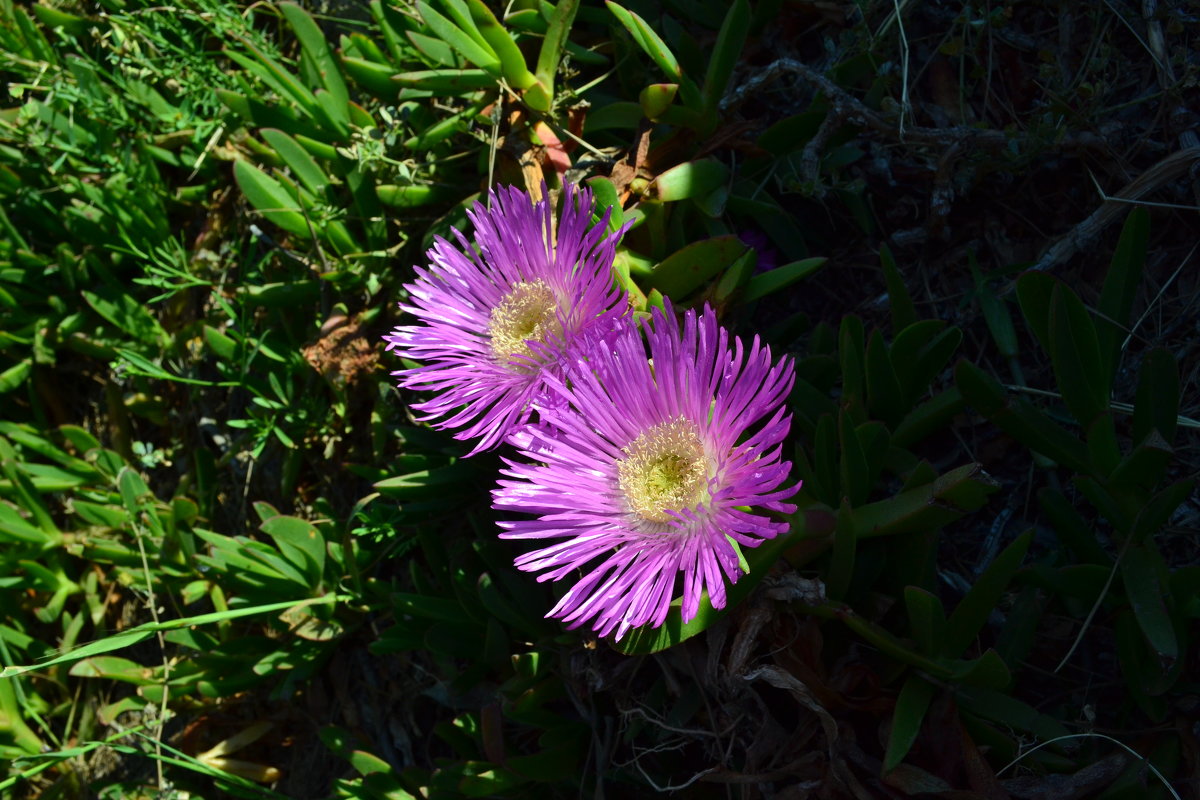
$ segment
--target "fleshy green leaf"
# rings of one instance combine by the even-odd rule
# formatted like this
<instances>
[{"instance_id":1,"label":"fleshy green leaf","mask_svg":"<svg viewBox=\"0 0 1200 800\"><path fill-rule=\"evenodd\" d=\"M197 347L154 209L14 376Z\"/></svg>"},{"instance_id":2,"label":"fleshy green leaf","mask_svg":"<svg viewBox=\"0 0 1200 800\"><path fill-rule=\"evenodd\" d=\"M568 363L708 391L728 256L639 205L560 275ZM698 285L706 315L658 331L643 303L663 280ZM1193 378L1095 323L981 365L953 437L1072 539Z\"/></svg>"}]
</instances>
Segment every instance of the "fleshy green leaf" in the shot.
<instances>
[{"instance_id":1,"label":"fleshy green leaf","mask_svg":"<svg viewBox=\"0 0 1200 800\"><path fill-rule=\"evenodd\" d=\"M580 0L558 0L540 49L536 69L537 84L527 95L527 99L536 110L548 110L551 105L554 94L554 80L561 57L561 51L568 42L567 38L580 4Z\"/></svg>"},{"instance_id":2,"label":"fleshy green leaf","mask_svg":"<svg viewBox=\"0 0 1200 800\"><path fill-rule=\"evenodd\" d=\"M895 427L892 433L892 442L895 446L904 448L916 443L946 426L955 415L961 412L966 404L958 388L951 387L912 409Z\"/></svg>"},{"instance_id":3,"label":"fleshy green leaf","mask_svg":"<svg viewBox=\"0 0 1200 800\"><path fill-rule=\"evenodd\" d=\"M710 124L715 126L716 120L715 114L738 60L742 56L750 22L750 9L747 0L735 0L730 7L724 19L709 61L703 89L705 114L710 118Z\"/></svg>"},{"instance_id":4,"label":"fleshy green leaf","mask_svg":"<svg viewBox=\"0 0 1200 800\"><path fill-rule=\"evenodd\" d=\"M675 97L679 86L672 83L658 83L648 85L639 93L639 102L646 117L652 121L656 120L669 108Z\"/></svg>"},{"instance_id":5,"label":"fleshy green leaf","mask_svg":"<svg viewBox=\"0 0 1200 800\"><path fill-rule=\"evenodd\" d=\"M906 347L909 340L903 335L922 323L918 323L904 330L892 348L891 361L896 367L896 374L907 403L913 404L926 395L936 378L943 372L961 343L962 333L960 329L952 327L943 330L918 349L911 350Z\"/></svg>"},{"instance_id":6,"label":"fleshy green leaf","mask_svg":"<svg viewBox=\"0 0 1200 800\"><path fill-rule=\"evenodd\" d=\"M4 394L24 384L32 369L32 359L27 358L0 372L0 394Z\"/></svg>"},{"instance_id":7,"label":"fleshy green leaf","mask_svg":"<svg viewBox=\"0 0 1200 800\"><path fill-rule=\"evenodd\" d=\"M833 534L830 562L825 576L826 594L830 599L838 601L844 600L853 578L856 548L855 522L852 508L847 500L843 498L838 512L836 527Z\"/></svg>"},{"instance_id":8,"label":"fleshy green leaf","mask_svg":"<svg viewBox=\"0 0 1200 800\"><path fill-rule=\"evenodd\" d=\"M290 136L282 131L268 128L261 131L262 137L275 151L304 187L315 195L319 195L329 183L329 178L309 153Z\"/></svg>"},{"instance_id":9,"label":"fleshy green leaf","mask_svg":"<svg viewBox=\"0 0 1200 800\"><path fill-rule=\"evenodd\" d=\"M1151 429L1150 433L1120 461L1108 476L1108 483L1117 490L1131 490L1138 493L1150 492L1164 479L1173 451L1157 430Z\"/></svg>"},{"instance_id":10,"label":"fleshy green leaf","mask_svg":"<svg viewBox=\"0 0 1200 800\"><path fill-rule=\"evenodd\" d=\"M896 334L914 324L918 319L912 299L904 283L894 258L889 248L885 244L880 247L880 259L886 283L892 322L892 331Z\"/></svg>"},{"instance_id":11,"label":"fleshy green leaf","mask_svg":"<svg viewBox=\"0 0 1200 800\"><path fill-rule=\"evenodd\" d=\"M447 67L459 67L462 63L455 55L453 49L440 39L423 34L416 31L406 31L406 35L415 47L432 61Z\"/></svg>"},{"instance_id":12,"label":"fleshy green leaf","mask_svg":"<svg viewBox=\"0 0 1200 800\"><path fill-rule=\"evenodd\" d=\"M1038 496L1039 503L1050 521L1052 528L1062 544L1071 549L1079 560L1098 565L1110 565L1112 561L1096 539L1093 526L1089 525L1068 501L1061 491L1047 487L1039 491Z\"/></svg>"},{"instance_id":13,"label":"fleshy green leaf","mask_svg":"<svg viewBox=\"0 0 1200 800\"><path fill-rule=\"evenodd\" d=\"M0 542L33 544L38 546L51 544L56 540L50 534L31 524L19 513L15 509L3 502L0 502Z\"/></svg>"},{"instance_id":14,"label":"fleshy green leaf","mask_svg":"<svg viewBox=\"0 0 1200 800\"><path fill-rule=\"evenodd\" d=\"M1164 601L1167 590L1166 578L1167 570L1160 554L1150 545L1134 545L1127 550L1121 560L1121 571L1126 591L1139 626L1149 643L1163 661L1174 662L1179 656L1179 645L1167 606Z\"/></svg>"},{"instance_id":15,"label":"fleshy green leaf","mask_svg":"<svg viewBox=\"0 0 1200 800\"><path fill-rule=\"evenodd\" d=\"M837 417L833 414L824 414L818 419L814 441L814 469L818 484L823 493L821 497L829 505L835 507L840 506L841 486L838 464L839 451Z\"/></svg>"},{"instance_id":16,"label":"fleshy green leaf","mask_svg":"<svg viewBox=\"0 0 1200 800\"><path fill-rule=\"evenodd\" d=\"M290 562L304 572L311 586L316 587L320 582L324 568L326 556L325 542L319 530L311 523L293 516L279 515L268 518L261 524L260 529L272 537L280 551Z\"/></svg>"},{"instance_id":17,"label":"fleshy green leaf","mask_svg":"<svg viewBox=\"0 0 1200 800\"><path fill-rule=\"evenodd\" d=\"M1041 713L1028 704L1014 697L1009 693L978 687L968 687L964 686L959 688L960 706L978 715L1016 730L1030 733L1043 742L1068 736L1069 732L1062 724L1052 717Z\"/></svg>"},{"instance_id":18,"label":"fleshy green leaf","mask_svg":"<svg viewBox=\"0 0 1200 800\"><path fill-rule=\"evenodd\" d=\"M935 692L934 686L915 674L909 674L897 698L882 770L885 775L900 764L908 753L916 739Z\"/></svg>"},{"instance_id":19,"label":"fleshy green leaf","mask_svg":"<svg viewBox=\"0 0 1200 800\"><path fill-rule=\"evenodd\" d=\"M424 185L397 186L393 185L376 185L375 190L376 195L380 202L386 205L399 208L415 208L436 203L445 202L451 199L451 194L447 187Z\"/></svg>"},{"instance_id":20,"label":"fleshy green leaf","mask_svg":"<svg viewBox=\"0 0 1200 800\"><path fill-rule=\"evenodd\" d=\"M482 0L466 0L470 13L479 33L498 57L501 74L512 87L520 91L524 91L534 85L538 80L527 67L524 57L513 38Z\"/></svg>"},{"instance_id":21,"label":"fleshy green leaf","mask_svg":"<svg viewBox=\"0 0 1200 800\"><path fill-rule=\"evenodd\" d=\"M972 249L967 255L975 286L975 295L979 302L985 321L1001 355L1008 359L1016 358L1018 349L1015 329L1007 306L980 273L976 260L975 254Z\"/></svg>"},{"instance_id":22,"label":"fleshy green leaf","mask_svg":"<svg viewBox=\"0 0 1200 800\"><path fill-rule=\"evenodd\" d=\"M667 296L679 300L685 297L732 264L745 252L746 247L736 236L726 235L693 243L670 255L655 267L649 279L652 287Z\"/></svg>"},{"instance_id":23,"label":"fleshy green leaf","mask_svg":"<svg viewBox=\"0 0 1200 800\"><path fill-rule=\"evenodd\" d=\"M724 303L740 288L749 280L757 261L757 252L750 247L727 269L713 290L713 296L717 303Z\"/></svg>"},{"instance_id":24,"label":"fleshy green leaf","mask_svg":"<svg viewBox=\"0 0 1200 800\"><path fill-rule=\"evenodd\" d=\"M595 217L596 221L604 217L606 211L608 211L607 222L608 233L616 233L622 226L624 217L616 189L611 180L602 176L596 176L586 181L592 192L596 206Z\"/></svg>"},{"instance_id":25,"label":"fleshy green leaf","mask_svg":"<svg viewBox=\"0 0 1200 800\"><path fill-rule=\"evenodd\" d=\"M1023 399L1010 400L1002 386L991 375L963 359L955 369L956 382L966 401L985 417L1028 447L1079 473L1088 474L1091 470L1088 453L1084 443L1059 426Z\"/></svg>"},{"instance_id":26,"label":"fleshy green leaf","mask_svg":"<svg viewBox=\"0 0 1200 800\"><path fill-rule=\"evenodd\" d=\"M842 405L854 415L855 421L865 421L866 395L865 368L865 332L861 318L853 315L843 317L839 332L839 351L843 389Z\"/></svg>"},{"instance_id":27,"label":"fleshy green leaf","mask_svg":"<svg viewBox=\"0 0 1200 800\"><path fill-rule=\"evenodd\" d=\"M462 55L470 63L494 76L501 76L501 61L497 54L481 39L471 35L421 0L417 1L416 6L422 18L436 36Z\"/></svg>"},{"instance_id":28,"label":"fleshy green leaf","mask_svg":"<svg viewBox=\"0 0 1200 800\"><path fill-rule=\"evenodd\" d=\"M826 263L827 259L822 257L815 257L783 265L767 272L752 276L741 294L741 302L748 303L760 299L783 289L812 275Z\"/></svg>"},{"instance_id":29,"label":"fleshy green leaf","mask_svg":"<svg viewBox=\"0 0 1200 800\"><path fill-rule=\"evenodd\" d=\"M982 507L988 496L999 489L999 484L984 473L978 464L968 464L946 473L933 482L899 494L884 500L855 508L857 534L859 538L893 535L940 527Z\"/></svg>"},{"instance_id":30,"label":"fleshy green leaf","mask_svg":"<svg viewBox=\"0 0 1200 800\"><path fill-rule=\"evenodd\" d=\"M665 202L702 198L727 184L730 174L728 166L715 159L706 158L677 165L660 174L655 182L659 198Z\"/></svg>"},{"instance_id":31,"label":"fleshy green leaf","mask_svg":"<svg viewBox=\"0 0 1200 800\"><path fill-rule=\"evenodd\" d=\"M951 656L958 656L970 646L999 602L1006 588L1023 560L1033 536L1031 529L1018 537L988 566L950 616L947 625L943 648L944 653Z\"/></svg>"},{"instance_id":32,"label":"fleshy green leaf","mask_svg":"<svg viewBox=\"0 0 1200 800\"><path fill-rule=\"evenodd\" d=\"M116 656L99 655L76 662L69 671L71 676L90 678L105 678L140 685L147 685L157 682L152 670L128 659Z\"/></svg>"},{"instance_id":33,"label":"fleshy green leaf","mask_svg":"<svg viewBox=\"0 0 1200 800\"><path fill-rule=\"evenodd\" d=\"M1085 430L1108 408L1109 398L1108 374L1101 360L1095 329L1089 313L1075 294L1063 284L1058 284L1052 292L1049 323L1050 351L1057 384L1066 405Z\"/></svg>"},{"instance_id":34,"label":"fleshy green leaf","mask_svg":"<svg viewBox=\"0 0 1200 800\"><path fill-rule=\"evenodd\" d=\"M269 176L253 164L243 160L237 160L234 165L234 175L240 189L252 206L271 222L291 234L307 238L311 235L308 223L300 210L297 199L290 194L280 182Z\"/></svg>"},{"instance_id":35,"label":"fleshy green leaf","mask_svg":"<svg viewBox=\"0 0 1200 800\"><path fill-rule=\"evenodd\" d=\"M636 42L655 62L667 77L677 84L682 83L684 78L678 62L668 46L640 16L633 12L627 10L611 0L606 0L606 5L613 14L629 32Z\"/></svg>"},{"instance_id":36,"label":"fleshy green leaf","mask_svg":"<svg viewBox=\"0 0 1200 800\"><path fill-rule=\"evenodd\" d=\"M335 120L344 125L348 123L347 107L349 95L337 61L330 50L327 38L307 12L293 2L282 2L279 7L292 28L301 44L303 54L311 60L320 77L323 89L329 92L335 102Z\"/></svg>"},{"instance_id":37,"label":"fleshy green leaf","mask_svg":"<svg viewBox=\"0 0 1200 800\"><path fill-rule=\"evenodd\" d=\"M1133 305L1141 279L1147 252L1149 229L1149 213L1147 208L1139 205L1133 208L1126 220L1105 280L1098 305L1097 336L1099 349L1106 368L1107 379L1110 383L1119 365L1122 344L1126 337Z\"/></svg>"},{"instance_id":38,"label":"fleshy green leaf","mask_svg":"<svg viewBox=\"0 0 1200 800\"><path fill-rule=\"evenodd\" d=\"M379 64L348 55L342 55L341 61L346 73L361 87L375 96L394 103L399 91L399 86L390 79L396 70L389 65Z\"/></svg>"},{"instance_id":39,"label":"fleshy green leaf","mask_svg":"<svg viewBox=\"0 0 1200 800\"><path fill-rule=\"evenodd\" d=\"M866 501L871 487L870 474L871 470L855 427L848 414L842 411L839 415L839 440L841 455L839 464L842 492L852 505L857 506Z\"/></svg>"},{"instance_id":40,"label":"fleshy green leaf","mask_svg":"<svg viewBox=\"0 0 1200 800\"><path fill-rule=\"evenodd\" d=\"M319 108L315 95L289 72L278 63L245 40L239 40L239 45L250 53L253 58L231 48L226 48L225 54L232 60L255 75L280 95L290 100L311 118L320 119L323 115Z\"/></svg>"},{"instance_id":41,"label":"fleshy green leaf","mask_svg":"<svg viewBox=\"0 0 1200 800\"><path fill-rule=\"evenodd\" d=\"M942 602L937 596L916 586L907 586L904 590L904 599L913 636L921 652L930 656L942 655L945 639L946 617Z\"/></svg>"},{"instance_id":42,"label":"fleshy green leaf","mask_svg":"<svg viewBox=\"0 0 1200 800\"><path fill-rule=\"evenodd\" d=\"M903 393L887 346L880 331L875 329L867 342L865 373L867 389L868 407L872 415L893 427L907 410Z\"/></svg>"},{"instance_id":43,"label":"fleshy green leaf","mask_svg":"<svg viewBox=\"0 0 1200 800\"><path fill-rule=\"evenodd\" d=\"M1133 538L1135 542L1147 541L1167 524L1176 508L1184 502L1194 491L1197 479L1187 478L1177 482L1157 493L1140 508L1133 523Z\"/></svg>"},{"instance_id":44,"label":"fleshy green leaf","mask_svg":"<svg viewBox=\"0 0 1200 800\"><path fill-rule=\"evenodd\" d=\"M953 679L966 685L992 689L1005 689L1012 685L1012 674L1004 660L995 649L989 648L978 658L965 662L960 662L961 666L955 669Z\"/></svg>"},{"instance_id":45,"label":"fleshy green leaf","mask_svg":"<svg viewBox=\"0 0 1200 800\"><path fill-rule=\"evenodd\" d=\"M1169 446L1174 440L1178 419L1180 393L1178 367L1174 356L1164 348L1155 348L1146 354L1140 371L1133 416L1133 437L1135 441L1144 441L1153 429L1158 432L1164 442Z\"/></svg>"},{"instance_id":46,"label":"fleshy green leaf","mask_svg":"<svg viewBox=\"0 0 1200 800\"><path fill-rule=\"evenodd\" d=\"M1021 275L1016 281L1016 293L1025 321L1046 353L1051 353L1050 334L1050 313L1053 291L1059 284L1053 277L1042 272L1032 271Z\"/></svg>"},{"instance_id":47,"label":"fleshy green leaf","mask_svg":"<svg viewBox=\"0 0 1200 800\"><path fill-rule=\"evenodd\" d=\"M1118 465L1121 459L1121 451L1117 436L1115 424L1112 413L1106 411L1097 416L1088 428L1086 443L1088 448L1090 460L1094 470L1100 477L1107 477Z\"/></svg>"},{"instance_id":48,"label":"fleshy green leaf","mask_svg":"<svg viewBox=\"0 0 1200 800\"><path fill-rule=\"evenodd\" d=\"M482 69L435 69L401 73L392 76L392 80L403 88L449 94L461 94L495 86L495 79L493 75Z\"/></svg>"}]
</instances>

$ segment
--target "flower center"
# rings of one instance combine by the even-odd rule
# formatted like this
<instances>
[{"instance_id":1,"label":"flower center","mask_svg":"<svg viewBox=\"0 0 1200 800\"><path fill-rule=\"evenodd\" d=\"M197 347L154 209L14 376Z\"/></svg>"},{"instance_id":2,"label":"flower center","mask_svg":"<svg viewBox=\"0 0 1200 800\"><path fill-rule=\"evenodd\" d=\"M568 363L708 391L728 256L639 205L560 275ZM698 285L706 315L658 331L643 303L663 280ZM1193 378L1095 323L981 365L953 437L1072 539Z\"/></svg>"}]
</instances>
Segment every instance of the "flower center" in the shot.
<instances>
[{"instance_id":1,"label":"flower center","mask_svg":"<svg viewBox=\"0 0 1200 800\"><path fill-rule=\"evenodd\" d=\"M528 341L543 342L550 332L560 333L555 313L556 301L553 290L541 279L515 284L511 290L491 312L488 325L491 349L497 361L508 364L514 356L533 357Z\"/></svg>"},{"instance_id":2,"label":"flower center","mask_svg":"<svg viewBox=\"0 0 1200 800\"><path fill-rule=\"evenodd\" d=\"M703 500L707 483L707 461L696 425L682 417L646 429L624 449L626 457L617 463L618 484L633 510L647 521L665 523L673 518L665 512L693 508Z\"/></svg>"}]
</instances>

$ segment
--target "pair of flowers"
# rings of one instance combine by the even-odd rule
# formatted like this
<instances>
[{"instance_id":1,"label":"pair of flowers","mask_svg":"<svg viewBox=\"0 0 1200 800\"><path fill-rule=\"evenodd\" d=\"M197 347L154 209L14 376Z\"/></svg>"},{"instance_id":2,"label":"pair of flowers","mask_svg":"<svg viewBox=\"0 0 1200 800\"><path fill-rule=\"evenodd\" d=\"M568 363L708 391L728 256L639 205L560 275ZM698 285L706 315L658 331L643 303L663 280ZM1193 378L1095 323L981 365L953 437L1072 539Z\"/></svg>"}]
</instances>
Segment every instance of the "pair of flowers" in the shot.
<instances>
[{"instance_id":1,"label":"pair of flowers","mask_svg":"<svg viewBox=\"0 0 1200 800\"><path fill-rule=\"evenodd\" d=\"M501 538L537 541L543 546L516 559L516 566L545 580L577 579L550 613L575 627L588 622L601 636L665 622L681 575L683 621L696 616L704 592L716 609L725 605L725 581L736 582L740 575L738 545L752 547L787 530L787 525L751 508L787 513L795 508L784 502L799 486L787 483L790 464L779 457L791 421L782 404L794 381L791 361L772 363L770 351L755 338L748 346L719 326L712 309L685 312L681 326L669 303L639 326L611 272L620 232L608 234L607 218L592 226L590 191L567 184L559 218L547 200L536 203L513 186L492 192L489 209L477 203L467 214L475 229L474 246L456 229L457 246L438 237L400 309L420 320L390 333L388 349L421 365L393 373L403 388L434 392L432 399L412 406L438 428L455 430L456 438L478 440L472 455L507 442L518 450L519 459L507 459L493 496L493 508L534 516L502 523Z\"/></svg>"}]
</instances>

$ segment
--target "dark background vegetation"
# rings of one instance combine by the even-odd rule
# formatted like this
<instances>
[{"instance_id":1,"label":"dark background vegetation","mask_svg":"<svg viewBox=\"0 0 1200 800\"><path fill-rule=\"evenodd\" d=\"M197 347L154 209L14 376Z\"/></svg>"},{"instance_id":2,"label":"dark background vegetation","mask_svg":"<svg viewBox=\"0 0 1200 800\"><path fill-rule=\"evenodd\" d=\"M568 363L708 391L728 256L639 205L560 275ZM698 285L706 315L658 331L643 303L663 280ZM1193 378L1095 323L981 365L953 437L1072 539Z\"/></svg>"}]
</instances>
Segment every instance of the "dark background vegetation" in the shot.
<instances>
[{"instance_id":1,"label":"dark background vegetation","mask_svg":"<svg viewBox=\"0 0 1200 800\"><path fill-rule=\"evenodd\" d=\"M0 2L0 467L0 796L17 798L264 797L762 797L1129 798L1198 796L1200 697L1195 661L1200 585L1197 424L1198 5L1187 2L861 2L469 3L464 0L315 4L124 0ZM514 545L499 540L487 493L500 463L414 421L387 373L401 367L380 342L433 235L458 225L490 181L554 190L565 179L583 181L633 221L614 270L637 306L712 304L740 336L760 335L798 364L791 458L804 485L789 536L756 551L728 609L611 643L544 619L556 591L513 570Z\"/></svg>"}]
</instances>

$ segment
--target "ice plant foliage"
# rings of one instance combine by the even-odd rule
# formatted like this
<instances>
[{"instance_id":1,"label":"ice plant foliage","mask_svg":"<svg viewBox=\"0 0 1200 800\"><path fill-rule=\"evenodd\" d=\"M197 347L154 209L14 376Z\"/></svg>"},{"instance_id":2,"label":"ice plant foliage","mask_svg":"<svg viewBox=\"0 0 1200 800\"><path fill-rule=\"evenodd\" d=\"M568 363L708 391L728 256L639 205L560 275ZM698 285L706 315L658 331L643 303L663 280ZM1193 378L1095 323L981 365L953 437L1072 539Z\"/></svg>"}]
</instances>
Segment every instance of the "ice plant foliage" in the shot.
<instances>
[{"instance_id":1,"label":"ice plant foliage","mask_svg":"<svg viewBox=\"0 0 1200 800\"><path fill-rule=\"evenodd\" d=\"M435 397L411 406L438 429L454 429L456 439L479 439L472 453L490 449L530 418L531 403L544 389L547 378L559 373L565 356L582 343L612 331L628 311L628 302L614 284L611 271L618 234L608 234L605 220L592 227L590 191L565 184L561 216L556 222L548 199L534 204L526 193L512 186L491 193L490 209L477 202L467 214L474 228L474 248L460 231L453 231L459 246L439 237L429 252L429 268L416 267L417 280L405 287L411 299L400 307L420 322L396 328L387 338L388 349L421 365L393 373L403 388L433 392Z\"/></svg>"},{"instance_id":2,"label":"ice plant foliage","mask_svg":"<svg viewBox=\"0 0 1200 800\"><path fill-rule=\"evenodd\" d=\"M566 373L547 378L552 389L564 402L535 402L540 423L523 427L512 439L525 461L509 461L493 497L496 509L534 514L536 518L502 522L504 538L537 541L545 546L516 558L518 568L539 573L538 580L560 580L581 570L582 574L550 613L575 627L590 621L598 634L623 636L630 628L664 623L681 575L683 621L695 617L704 591L716 609L726 605L725 581L736 582L741 572L734 542L751 548L786 531L787 525L752 508L788 513L795 507L785 502L799 487L788 482L789 462L781 461L781 446L792 421L782 405L795 379L790 359L774 364L769 350L756 339L748 346L719 326L712 310L688 311L681 326L668 305L666 312L655 310L646 331L649 353L638 328L630 322L614 339L598 342L573 354Z\"/></svg>"}]
</instances>

